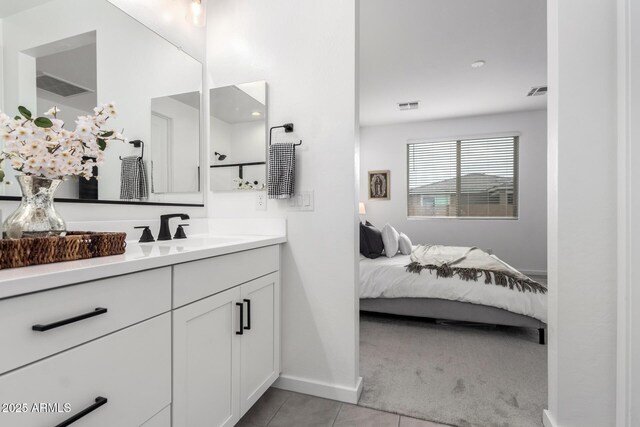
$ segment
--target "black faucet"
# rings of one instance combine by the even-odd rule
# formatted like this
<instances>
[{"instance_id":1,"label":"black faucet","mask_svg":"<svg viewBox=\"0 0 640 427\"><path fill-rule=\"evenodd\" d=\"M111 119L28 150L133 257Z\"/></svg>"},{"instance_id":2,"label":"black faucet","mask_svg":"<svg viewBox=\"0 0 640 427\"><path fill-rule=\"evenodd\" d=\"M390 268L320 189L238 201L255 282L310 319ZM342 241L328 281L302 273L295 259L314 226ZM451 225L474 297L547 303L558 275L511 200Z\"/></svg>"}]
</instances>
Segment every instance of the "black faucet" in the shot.
<instances>
[{"instance_id":1,"label":"black faucet","mask_svg":"<svg viewBox=\"0 0 640 427\"><path fill-rule=\"evenodd\" d=\"M159 234L157 240L159 241L166 240L170 240L172 239L169 227L169 220L175 217L179 217L183 220L190 219L189 215L185 214L168 214L160 216L160 229Z\"/></svg>"}]
</instances>

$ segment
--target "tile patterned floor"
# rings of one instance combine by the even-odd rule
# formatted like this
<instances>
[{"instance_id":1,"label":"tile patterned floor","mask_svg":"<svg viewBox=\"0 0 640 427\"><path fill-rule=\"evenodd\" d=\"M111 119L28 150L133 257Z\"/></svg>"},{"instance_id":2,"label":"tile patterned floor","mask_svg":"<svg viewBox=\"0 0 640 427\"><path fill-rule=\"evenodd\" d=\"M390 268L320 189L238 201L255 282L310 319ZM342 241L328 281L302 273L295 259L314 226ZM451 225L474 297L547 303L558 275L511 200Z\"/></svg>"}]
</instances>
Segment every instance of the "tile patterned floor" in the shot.
<instances>
[{"instance_id":1,"label":"tile patterned floor","mask_svg":"<svg viewBox=\"0 0 640 427\"><path fill-rule=\"evenodd\" d=\"M239 422L235 427L447 427L440 424L434 423L348 404L282 390L274 388L270 388Z\"/></svg>"}]
</instances>

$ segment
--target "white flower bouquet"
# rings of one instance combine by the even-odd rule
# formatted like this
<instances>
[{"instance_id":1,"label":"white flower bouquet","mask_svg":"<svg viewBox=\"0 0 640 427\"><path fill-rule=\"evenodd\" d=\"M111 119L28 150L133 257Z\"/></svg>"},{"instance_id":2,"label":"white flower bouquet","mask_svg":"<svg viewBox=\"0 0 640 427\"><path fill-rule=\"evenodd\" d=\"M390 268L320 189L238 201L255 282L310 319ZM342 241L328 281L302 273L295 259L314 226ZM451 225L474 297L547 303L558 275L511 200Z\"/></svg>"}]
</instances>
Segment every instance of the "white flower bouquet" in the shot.
<instances>
[{"instance_id":1,"label":"white flower bouquet","mask_svg":"<svg viewBox=\"0 0 640 427\"><path fill-rule=\"evenodd\" d=\"M18 109L21 115L12 118L0 111L0 139L4 144L4 148L0 154L0 162L7 159L14 170L25 175L50 179L63 179L69 177L83 177L87 179L93 177L93 167L102 164L105 159L104 151L109 142L116 140L125 141L124 137L117 131L107 128L109 118L117 116L117 111L113 102L96 107L93 115L79 116L76 121L74 130L66 129L63 121L58 119L59 109L54 107L45 113L45 117L33 117L31 112L21 105ZM0 167L0 182L4 177L4 173Z\"/></svg>"}]
</instances>

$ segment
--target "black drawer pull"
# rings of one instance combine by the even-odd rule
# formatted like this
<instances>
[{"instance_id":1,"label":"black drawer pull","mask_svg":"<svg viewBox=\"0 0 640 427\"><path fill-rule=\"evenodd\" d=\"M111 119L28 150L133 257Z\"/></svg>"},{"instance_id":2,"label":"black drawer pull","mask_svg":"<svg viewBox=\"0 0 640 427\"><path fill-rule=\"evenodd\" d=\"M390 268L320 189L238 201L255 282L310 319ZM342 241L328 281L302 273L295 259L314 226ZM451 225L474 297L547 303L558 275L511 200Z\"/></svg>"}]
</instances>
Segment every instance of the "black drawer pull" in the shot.
<instances>
[{"instance_id":1,"label":"black drawer pull","mask_svg":"<svg viewBox=\"0 0 640 427\"><path fill-rule=\"evenodd\" d=\"M107 398L99 396L95 398L95 403L74 415L61 423L56 425L55 427L66 427L72 424L90 413L94 411L108 402Z\"/></svg>"},{"instance_id":2,"label":"black drawer pull","mask_svg":"<svg viewBox=\"0 0 640 427\"><path fill-rule=\"evenodd\" d=\"M107 313L107 308L102 308L98 307L94 311L77 316L45 325L38 324L32 326L32 330L42 332L46 331L66 325L83 320Z\"/></svg>"},{"instance_id":3,"label":"black drawer pull","mask_svg":"<svg viewBox=\"0 0 640 427\"><path fill-rule=\"evenodd\" d=\"M247 326L244 327L244 329L249 330L251 329L251 303L250 299L244 299L243 301L247 303Z\"/></svg>"},{"instance_id":4,"label":"black drawer pull","mask_svg":"<svg viewBox=\"0 0 640 427\"><path fill-rule=\"evenodd\" d=\"M239 326L239 330L235 332L238 335L243 335L244 327L243 329L244 321L244 303L239 303L239 302L235 304L239 307L240 311L239 310L240 315Z\"/></svg>"}]
</instances>

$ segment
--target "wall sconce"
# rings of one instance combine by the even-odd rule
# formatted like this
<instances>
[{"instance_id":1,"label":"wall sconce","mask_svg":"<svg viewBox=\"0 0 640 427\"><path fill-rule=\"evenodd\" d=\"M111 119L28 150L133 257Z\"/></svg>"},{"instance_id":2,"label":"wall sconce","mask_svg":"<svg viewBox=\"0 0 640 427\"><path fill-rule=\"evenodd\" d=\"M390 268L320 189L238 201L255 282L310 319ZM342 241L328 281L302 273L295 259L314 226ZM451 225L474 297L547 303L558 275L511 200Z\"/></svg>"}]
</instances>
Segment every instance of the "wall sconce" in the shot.
<instances>
[{"instance_id":1,"label":"wall sconce","mask_svg":"<svg viewBox=\"0 0 640 427\"><path fill-rule=\"evenodd\" d=\"M204 27L206 22L205 9L203 4L203 0L190 0L190 5L186 17L186 21L197 27Z\"/></svg>"}]
</instances>

